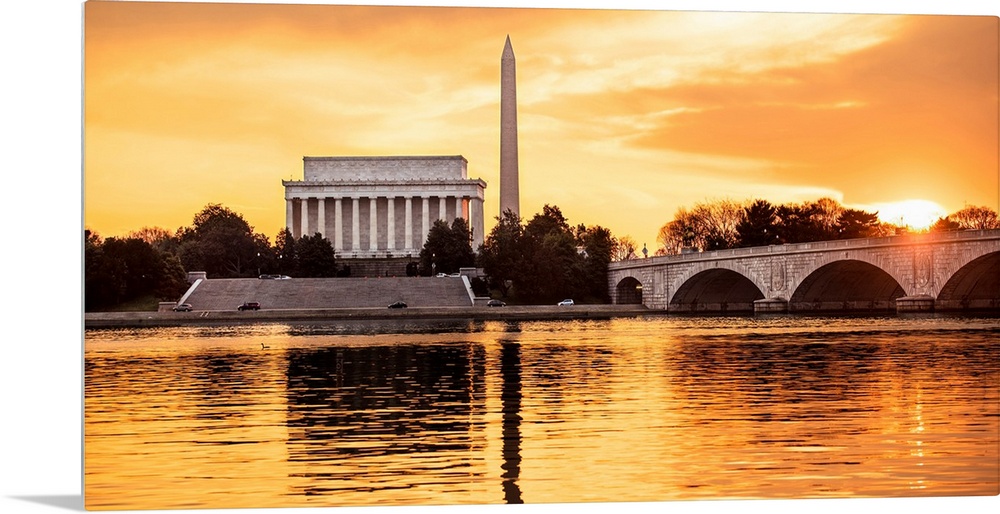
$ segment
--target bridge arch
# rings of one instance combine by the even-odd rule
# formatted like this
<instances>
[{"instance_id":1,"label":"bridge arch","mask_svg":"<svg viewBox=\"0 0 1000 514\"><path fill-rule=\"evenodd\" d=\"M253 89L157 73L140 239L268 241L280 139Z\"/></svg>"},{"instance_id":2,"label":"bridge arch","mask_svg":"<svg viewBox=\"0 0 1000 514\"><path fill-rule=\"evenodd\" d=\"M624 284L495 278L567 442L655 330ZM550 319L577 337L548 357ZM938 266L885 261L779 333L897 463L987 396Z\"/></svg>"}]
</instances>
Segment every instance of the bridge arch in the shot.
<instances>
[{"instance_id":1,"label":"bridge arch","mask_svg":"<svg viewBox=\"0 0 1000 514\"><path fill-rule=\"evenodd\" d=\"M643 304L643 284L636 278L632 276L626 276L619 281L615 288L614 304Z\"/></svg>"},{"instance_id":2,"label":"bridge arch","mask_svg":"<svg viewBox=\"0 0 1000 514\"><path fill-rule=\"evenodd\" d=\"M687 312L754 312L754 301L765 298L761 288L745 275L734 270L722 267L716 267L695 272L682 281L670 300L669 310Z\"/></svg>"},{"instance_id":3,"label":"bridge arch","mask_svg":"<svg viewBox=\"0 0 1000 514\"><path fill-rule=\"evenodd\" d=\"M1000 308L1000 252L992 252L970 260L954 272L941 289L935 302L936 308L954 310L995 309Z\"/></svg>"},{"instance_id":4,"label":"bridge arch","mask_svg":"<svg viewBox=\"0 0 1000 514\"><path fill-rule=\"evenodd\" d=\"M822 265L813 270L799 282L789 300L788 311L821 311L880 310L895 311L895 299L906 296L906 292L894 276L880 267L866 261L855 259L839 259Z\"/></svg>"}]
</instances>

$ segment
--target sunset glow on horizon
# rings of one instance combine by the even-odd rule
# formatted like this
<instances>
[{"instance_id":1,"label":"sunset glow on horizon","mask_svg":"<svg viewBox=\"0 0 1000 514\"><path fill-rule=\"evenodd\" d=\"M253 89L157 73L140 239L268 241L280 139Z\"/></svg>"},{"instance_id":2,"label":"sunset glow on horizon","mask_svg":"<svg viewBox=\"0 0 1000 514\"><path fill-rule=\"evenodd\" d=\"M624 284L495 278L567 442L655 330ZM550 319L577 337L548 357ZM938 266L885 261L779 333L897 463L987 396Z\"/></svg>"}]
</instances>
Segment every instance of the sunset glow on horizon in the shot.
<instances>
[{"instance_id":1,"label":"sunset glow on horizon","mask_svg":"<svg viewBox=\"0 0 1000 514\"><path fill-rule=\"evenodd\" d=\"M713 199L801 202L830 197L848 206L879 211L881 220L925 229L939 217L973 204L999 209L998 165L998 19L994 16L939 16L493 8L458 8L88 1L84 12L84 225L107 238L154 225L171 230L190 225L194 214L210 203L220 203L242 214L255 229L273 239L286 221L281 179L301 180L303 156L464 155L470 176L486 180L486 231L493 226L499 203L499 82L501 50L509 33L517 61L521 215L528 219L545 204L558 205L571 224L600 225L654 248L658 229L680 208Z\"/></svg>"},{"instance_id":2,"label":"sunset glow on horizon","mask_svg":"<svg viewBox=\"0 0 1000 514\"><path fill-rule=\"evenodd\" d=\"M906 200L898 202L873 206L873 211L877 212L881 221L899 226L908 227L915 230L926 230L939 219L949 214L943 207L933 202L925 200Z\"/></svg>"}]
</instances>

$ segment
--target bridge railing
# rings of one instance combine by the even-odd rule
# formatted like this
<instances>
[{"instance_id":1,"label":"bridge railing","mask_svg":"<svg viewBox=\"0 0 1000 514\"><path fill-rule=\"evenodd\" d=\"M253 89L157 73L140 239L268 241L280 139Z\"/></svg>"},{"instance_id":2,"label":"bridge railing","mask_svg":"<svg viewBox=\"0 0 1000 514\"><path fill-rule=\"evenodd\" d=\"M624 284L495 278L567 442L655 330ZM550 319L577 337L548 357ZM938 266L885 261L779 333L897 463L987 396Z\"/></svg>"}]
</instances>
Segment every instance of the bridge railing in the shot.
<instances>
[{"instance_id":1,"label":"bridge railing","mask_svg":"<svg viewBox=\"0 0 1000 514\"><path fill-rule=\"evenodd\" d=\"M1000 228L990 230L969 230L938 232L881 237L822 241L729 249L686 253L628 260L609 263L609 270L704 260L726 259L761 255L871 248L875 247L932 244L990 239L1000 239Z\"/></svg>"}]
</instances>

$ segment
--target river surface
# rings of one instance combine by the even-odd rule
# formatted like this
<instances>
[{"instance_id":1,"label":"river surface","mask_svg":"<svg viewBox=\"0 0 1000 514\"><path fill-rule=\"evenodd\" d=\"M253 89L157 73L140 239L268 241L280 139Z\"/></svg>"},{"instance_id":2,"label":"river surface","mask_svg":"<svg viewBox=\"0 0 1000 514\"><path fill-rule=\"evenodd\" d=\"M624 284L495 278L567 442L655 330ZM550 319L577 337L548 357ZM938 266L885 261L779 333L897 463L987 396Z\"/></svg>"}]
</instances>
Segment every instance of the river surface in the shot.
<instances>
[{"instance_id":1,"label":"river surface","mask_svg":"<svg viewBox=\"0 0 1000 514\"><path fill-rule=\"evenodd\" d=\"M368 322L94 330L85 331L84 498L88 509L230 508L315 506L613 502L710 499L997 495L1000 490L1000 319L949 316L904 317L659 317L588 321L528 322Z\"/></svg>"}]
</instances>

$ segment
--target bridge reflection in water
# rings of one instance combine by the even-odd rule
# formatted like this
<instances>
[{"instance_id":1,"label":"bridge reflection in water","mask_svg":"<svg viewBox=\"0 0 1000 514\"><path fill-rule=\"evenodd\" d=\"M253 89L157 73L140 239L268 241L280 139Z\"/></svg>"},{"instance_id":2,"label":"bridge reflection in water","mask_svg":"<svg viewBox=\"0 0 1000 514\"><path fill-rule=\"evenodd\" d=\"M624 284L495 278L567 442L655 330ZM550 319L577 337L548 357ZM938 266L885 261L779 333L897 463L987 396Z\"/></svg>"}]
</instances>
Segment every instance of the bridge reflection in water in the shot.
<instances>
[{"instance_id":1,"label":"bridge reflection in water","mask_svg":"<svg viewBox=\"0 0 1000 514\"><path fill-rule=\"evenodd\" d=\"M675 312L777 312L882 311L914 312L988 310L1000 311L1000 230L978 230L734 249L638 259L613 263L609 266L608 283L615 304L643 304L653 309Z\"/></svg>"}]
</instances>

